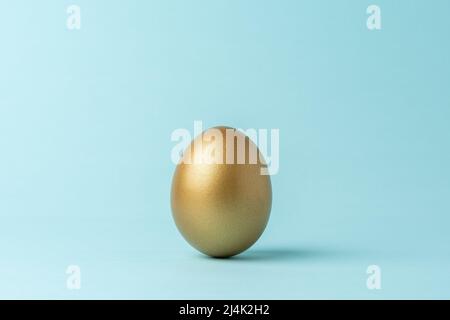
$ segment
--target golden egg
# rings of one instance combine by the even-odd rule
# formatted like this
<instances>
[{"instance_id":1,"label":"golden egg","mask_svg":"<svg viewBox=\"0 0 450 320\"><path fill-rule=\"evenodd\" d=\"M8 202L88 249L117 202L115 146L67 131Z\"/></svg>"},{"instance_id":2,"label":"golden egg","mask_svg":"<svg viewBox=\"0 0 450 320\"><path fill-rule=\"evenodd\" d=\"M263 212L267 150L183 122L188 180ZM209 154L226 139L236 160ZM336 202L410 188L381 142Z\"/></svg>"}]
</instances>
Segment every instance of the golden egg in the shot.
<instances>
[{"instance_id":1,"label":"golden egg","mask_svg":"<svg viewBox=\"0 0 450 320\"><path fill-rule=\"evenodd\" d=\"M173 216L177 227L183 236L193 247L207 255L214 257L229 257L242 252L254 244L262 234L267 224L271 210L272 194L270 176L262 173L266 166L262 155L256 145L243 133L230 127L215 127L207 130L193 140L184 152L180 162L177 166L173 177L171 195L171 204Z\"/></svg>"}]
</instances>

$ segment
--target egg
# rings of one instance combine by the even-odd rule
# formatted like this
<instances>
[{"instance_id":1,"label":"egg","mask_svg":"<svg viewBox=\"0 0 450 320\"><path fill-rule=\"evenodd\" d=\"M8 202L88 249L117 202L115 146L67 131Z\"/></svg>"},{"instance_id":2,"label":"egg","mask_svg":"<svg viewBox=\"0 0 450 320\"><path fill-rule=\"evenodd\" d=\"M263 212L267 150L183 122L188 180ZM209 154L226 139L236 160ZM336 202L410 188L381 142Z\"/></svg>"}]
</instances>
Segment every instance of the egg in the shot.
<instances>
[{"instance_id":1,"label":"egg","mask_svg":"<svg viewBox=\"0 0 450 320\"><path fill-rule=\"evenodd\" d=\"M171 205L173 217L177 228L188 243L201 252L212 257L222 258L234 256L244 251L253 245L262 234L268 222L272 203L272 192L270 176L262 173L266 165L263 156L252 140L242 132L232 128L221 126L208 129L194 139L184 152L175 170L172 182L171 195Z\"/></svg>"}]
</instances>

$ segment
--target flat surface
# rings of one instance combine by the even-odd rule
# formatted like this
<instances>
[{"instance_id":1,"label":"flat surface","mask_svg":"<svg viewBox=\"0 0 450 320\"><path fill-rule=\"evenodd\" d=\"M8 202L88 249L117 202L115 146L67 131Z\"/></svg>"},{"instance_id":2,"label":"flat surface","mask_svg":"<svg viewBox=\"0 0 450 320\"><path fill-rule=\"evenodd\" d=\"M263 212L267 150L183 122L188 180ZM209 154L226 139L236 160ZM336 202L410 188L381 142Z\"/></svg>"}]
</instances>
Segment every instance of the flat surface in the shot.
<instances>
[{"instance_id":1,"label":"flat surface","mask_svg":"<svg viewBox=\"0 0 450 320\"><path fill-rule=\"evenodd\" d=\"M27 1L1 2L0 21L0 298L325 298L450 298L450 148L450 92L449 1L377 1L382 13L382 30L370 32L366 27L368 1L219 1L76 1L81 8L82 30L69 32L66 27L68 1ZM233 260L217 260L204 257L189 247L177 232L170 213L169 194L174 164L170 161L172 131L178 128L193 130L193 120L202 120L205 127L224 125L243 128L280 128L280 171L272 178L274 197L272 215L266 232L254 248ZM368 290L366 268L374 263L382 269L382 290ZM82 273L80 290L66 289L66 267L78 264Z\"/></svg>"}]
</instances>

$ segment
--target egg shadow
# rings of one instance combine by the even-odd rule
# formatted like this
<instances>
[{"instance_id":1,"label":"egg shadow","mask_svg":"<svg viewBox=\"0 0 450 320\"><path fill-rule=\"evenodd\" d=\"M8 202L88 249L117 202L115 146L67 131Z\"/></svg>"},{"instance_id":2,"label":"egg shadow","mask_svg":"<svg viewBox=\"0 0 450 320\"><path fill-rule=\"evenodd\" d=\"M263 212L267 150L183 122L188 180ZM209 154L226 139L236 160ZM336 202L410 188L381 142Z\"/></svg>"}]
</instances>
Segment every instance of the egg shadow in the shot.
<instances>
[{"instance_id":1,"label":"egg shadow","mask_svg":"<svg viewBox=\"0 0 450 320\"><path fill-rule=\"evenodd\" d=\"M204 258L221 261L238 262L260 262L264 261L271 262L282 262L305 261L320 261L343 260L347 260L356 257L361 256L360 252L340 248L326 247L273 247L269 248L260 248L250 249L245 252L235 256L227 258L214 258L203 256Z\"/></svg>"}]
</instances>

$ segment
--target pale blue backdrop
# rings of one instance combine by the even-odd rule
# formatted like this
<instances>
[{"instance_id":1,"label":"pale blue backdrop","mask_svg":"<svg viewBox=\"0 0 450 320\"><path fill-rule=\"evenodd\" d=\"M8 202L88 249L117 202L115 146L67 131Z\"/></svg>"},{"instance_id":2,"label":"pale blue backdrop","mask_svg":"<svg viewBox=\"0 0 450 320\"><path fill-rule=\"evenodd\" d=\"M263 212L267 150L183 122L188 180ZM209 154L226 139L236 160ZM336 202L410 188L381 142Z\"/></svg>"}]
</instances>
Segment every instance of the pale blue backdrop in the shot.
<instances>
[{"instance_id":1,"label":"pale blue backdrop","mask_svg":"<svg viewBox=\"0 0 450 320\"><path fill-rule=\"evenodd\" d=\"M114 1L110 0L42 1L0 1L0 298L181 298L289 298L450 298L450 37L449 0L424 1L301 0L204 0ZM206 127L222 124L242 128L280 128L280 171L273 179L274 202L270 224L260 241L246 253L230 261L205 258L187 245L173 225L168 198L174 165L170 159L172 130L179 128L193 129L193 120L202 120ZM382 30L370 32L366 27L366 9L371 3L381 6ZM366 288L366 268L373 263L382 269L382 289L373 291ZM81 6L81 31L66 29L66 7L72 3ZM82 273L81 290L66 289L67 265L80 265Z\"/></svg>"}]
</instances>

